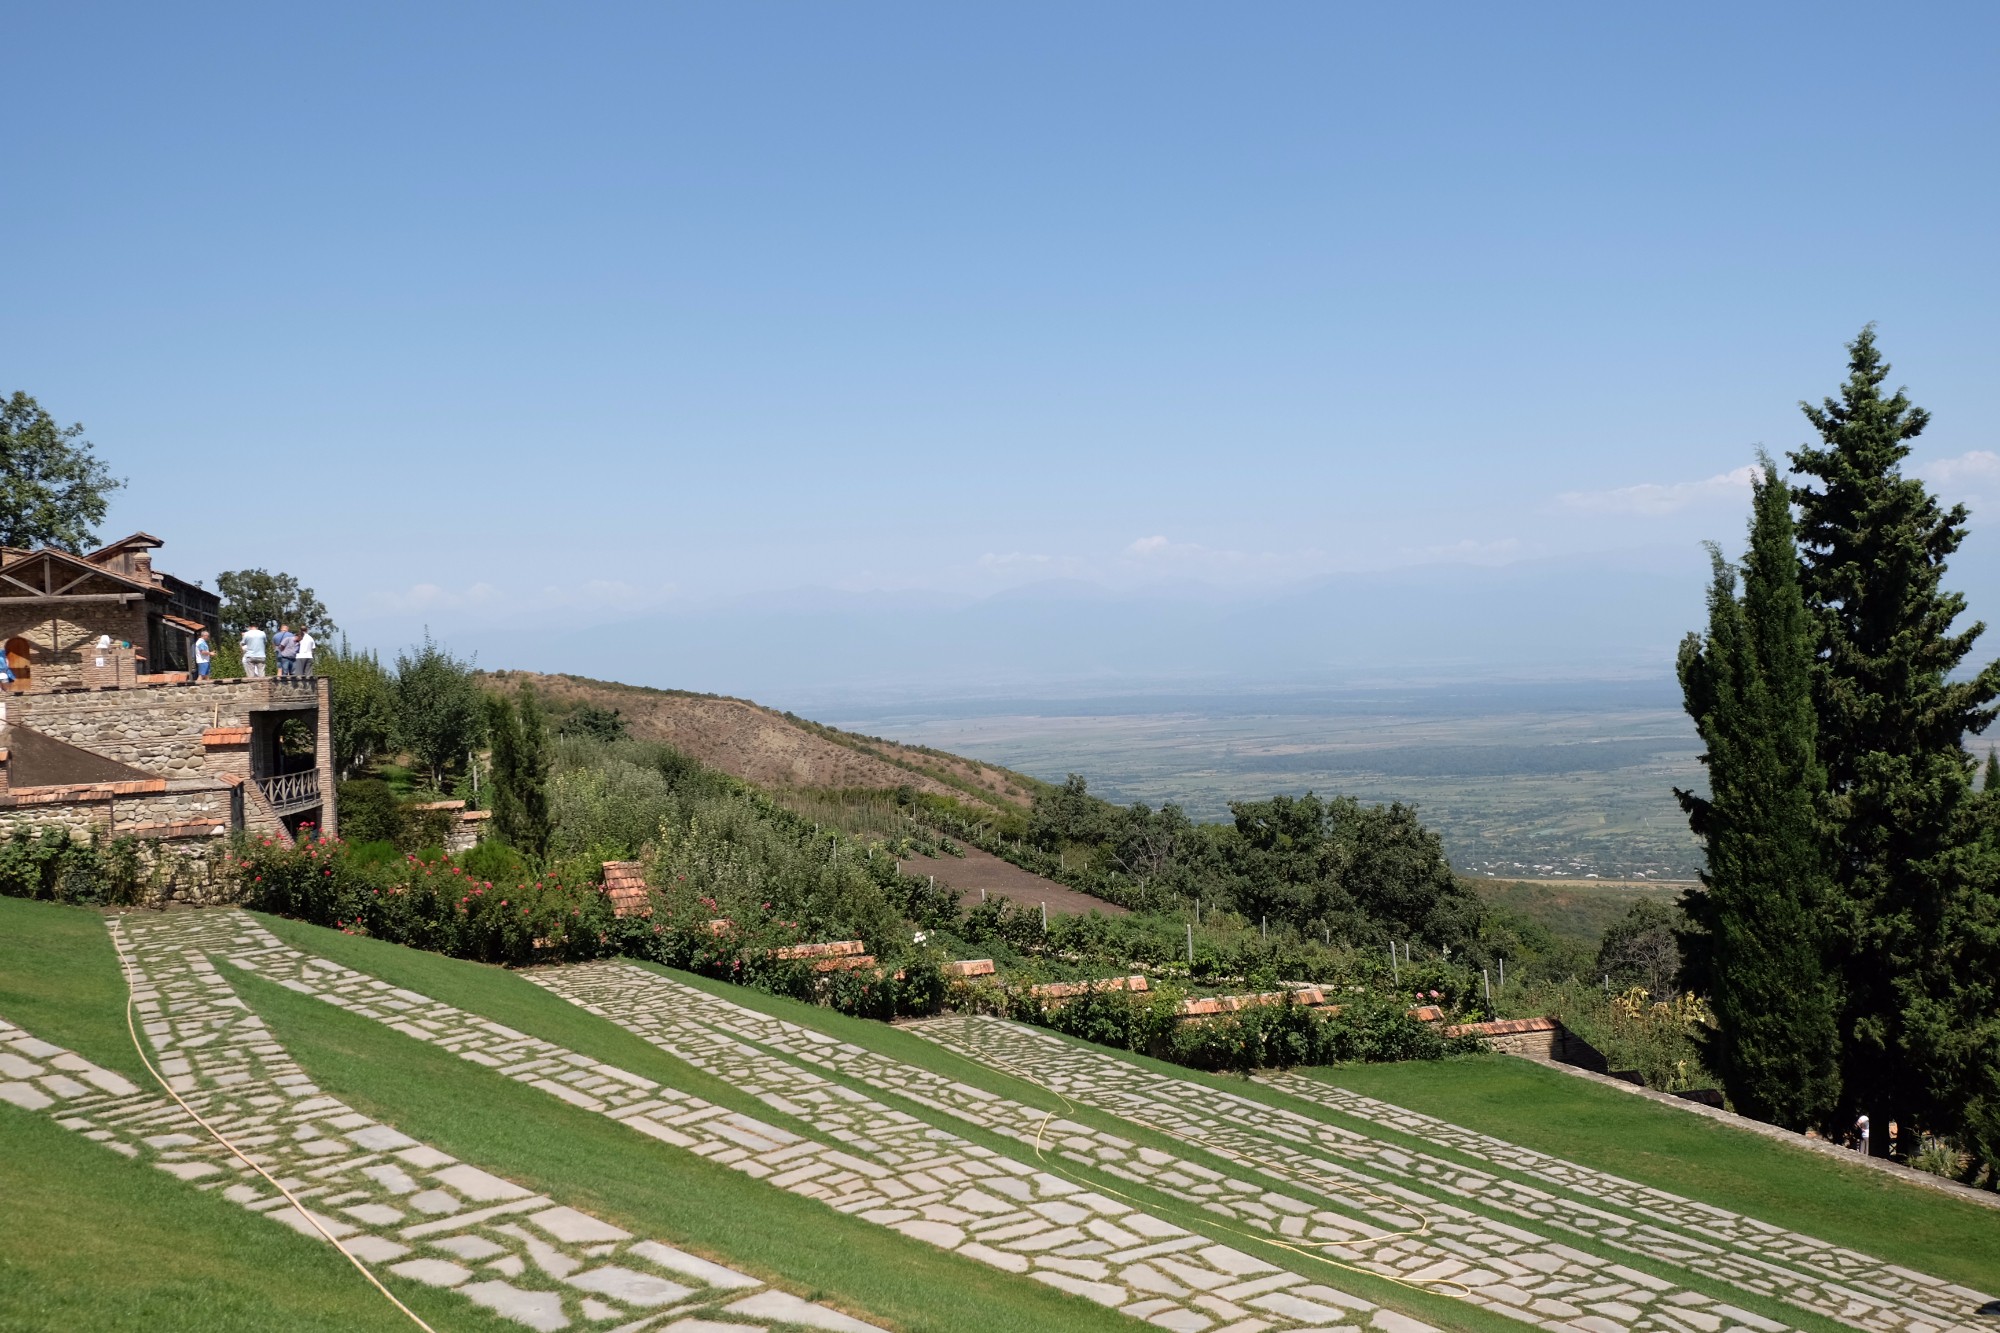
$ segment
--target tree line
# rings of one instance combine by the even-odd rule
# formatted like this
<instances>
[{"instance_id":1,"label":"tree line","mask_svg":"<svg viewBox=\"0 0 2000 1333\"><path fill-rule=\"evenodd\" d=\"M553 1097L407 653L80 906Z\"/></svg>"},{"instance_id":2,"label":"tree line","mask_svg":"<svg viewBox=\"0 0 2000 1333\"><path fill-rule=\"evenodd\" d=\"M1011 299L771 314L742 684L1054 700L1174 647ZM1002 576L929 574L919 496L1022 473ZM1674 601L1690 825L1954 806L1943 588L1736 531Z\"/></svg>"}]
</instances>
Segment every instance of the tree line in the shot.
<instances>
[{"instance_id":1,"label":"tree line","mask_svg":"<svg viewBox=\"0 0 2000 1333\"><path fill-rule=\"evenodd\" d=\"M1966 599L1942 586L1948 560L1966 537L1967 508L1944 505L1901 466L1930 418L1902 390L1886 391L1888 367L1869 328L1849 345L1848 375L1837 396L1801 406L1818 439L1789 454L1791 485L1768 457L1755 483L1746 555L1733 565L1714 547L1706 629L1686 637L1677 663L1687 708L1705 744L1708 792L1676 792L1707 855L1702 889L1685 896L1684 978L1711 1001L1716 1018L1703 1055L1738 1109L1771 1122L1841 1138L1866 1114L1874 1153L1916 1154L1926 1134L1953 1140L1979 1167L2000 1164L2000 790L1976 788L1968 742L1995 719L2000 663L1965 666L1984 625L1963 622Z\"/></svg>"}]
</instances>

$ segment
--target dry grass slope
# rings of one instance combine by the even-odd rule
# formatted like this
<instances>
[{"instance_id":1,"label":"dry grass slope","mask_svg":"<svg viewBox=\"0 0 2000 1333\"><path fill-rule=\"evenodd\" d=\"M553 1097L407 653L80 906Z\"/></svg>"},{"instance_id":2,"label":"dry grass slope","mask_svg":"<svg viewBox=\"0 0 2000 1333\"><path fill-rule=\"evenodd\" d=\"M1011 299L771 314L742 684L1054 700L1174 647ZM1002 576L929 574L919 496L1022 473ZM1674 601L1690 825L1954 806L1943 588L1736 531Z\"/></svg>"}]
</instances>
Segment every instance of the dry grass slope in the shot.
<instances>
[{"instance_id":1,"label":"dry grass slope","mask_svg":"<svg viewBox=\"0 0 2000 1333\"><path fill-rule=\"evenodd\" d=\"M663 742L738 777L772 789L892 790L905 784L918 791L1000 811L1025 811L1036 785L1033 780L1012 771L947 753L839 731L741 699L628 685L573 676L494 671L483 678L489 686L531 682L556 711L582 704L620 711L633 738Z\"/></svg>"}]
</instances>

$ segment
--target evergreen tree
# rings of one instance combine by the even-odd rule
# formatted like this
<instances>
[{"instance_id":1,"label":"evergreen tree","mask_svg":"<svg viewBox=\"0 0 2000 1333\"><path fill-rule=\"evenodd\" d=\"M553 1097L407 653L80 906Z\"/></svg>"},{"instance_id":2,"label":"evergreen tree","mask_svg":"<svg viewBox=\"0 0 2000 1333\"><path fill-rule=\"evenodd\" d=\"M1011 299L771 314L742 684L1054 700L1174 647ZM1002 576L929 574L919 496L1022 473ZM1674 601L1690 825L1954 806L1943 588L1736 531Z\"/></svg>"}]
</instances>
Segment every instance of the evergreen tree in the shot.
<instances>
[{"instance_id":1,"label":"evergreen tree","mask_svg":"<svg viewBox=\"0 0 2000 1333\"><path fill-rule=\"evenodd\" d=\"M1842 1117L1864 1110L1876 1127L1874 1150L1886 1153L1891 1120L1907 1140L1918 1124L1951 1125L1960 1119L1933 1015L1956 989L1947 929L1979 915L1980 877L1968 872L1964 810L1974 765L1962 741L1989 725L2000 690L2000 663L1962 680L1950 679L1984 627L1976 623L1953 633L1965 599L1940 587L1947 560L1964 539L1965 507L1942 508L1918 480L1901 475L1900 465L1929 418L1900 391L1884 396L1887 372L1870 327L1850 345L1849 375L1839 398L1801 407L1821 439L1792 453L1793 472L1817 482L1796 488L1806 601L1817 623L1816 709L1835 825L1835 957L1845 993L1841 1017Z\"/></svg>"},{"instance_id":2,"label":"evergreen tree","mask_svg":"<svg viewBox=\"0 0 2000 1333\"><path fill-rule=\"evenodd\" d=\"M486 724L490 749L490 777L488 801L496 833L506 844L539 861L546 853L551 829L547 786L549 767L544 718L531 685L523 685L518 702L499 692L486 698Z\"/></svg>"},{"instance_id":3,"label":"evergreen tree","mask_svg":"<svg viewBox=\"0 0 2000 1333\"><path fill-rule=\"evenodd\" d=\"M1827 965L1824 915L1830 884L1821 803L1827 782L1818 754L1813 696L1814 628L1802 595L1789 492L1768 459L1758 481L1740 598L1735 573L1714 548L1708 632L1685 640L1678 664L1686 705L1705 744L1710 796L1676 792L1706 850L1705 892L1689 892L1682 901L1690 926L1682 941L1686 982L1709 997L1719 1024L1704 1040L1704 1058L1737 1106L1749 1115L1793 1128L1828 1125L1838 1098L1836 1017L1839 991Z\"/></svg>"},{"instance_id":4,"label":"evergreen tree","mask_svg":"<svg viewBox=\"0 0 2000 1333\"><path fill-rule=\"evenodd\" d=\"M515 776L518 814L512 845L539 860L546 854L550 836L550 821L548 787L550 765L545 718L532 683L523 682L518 708L519 735Z\"/></svg>"}]
</instances>

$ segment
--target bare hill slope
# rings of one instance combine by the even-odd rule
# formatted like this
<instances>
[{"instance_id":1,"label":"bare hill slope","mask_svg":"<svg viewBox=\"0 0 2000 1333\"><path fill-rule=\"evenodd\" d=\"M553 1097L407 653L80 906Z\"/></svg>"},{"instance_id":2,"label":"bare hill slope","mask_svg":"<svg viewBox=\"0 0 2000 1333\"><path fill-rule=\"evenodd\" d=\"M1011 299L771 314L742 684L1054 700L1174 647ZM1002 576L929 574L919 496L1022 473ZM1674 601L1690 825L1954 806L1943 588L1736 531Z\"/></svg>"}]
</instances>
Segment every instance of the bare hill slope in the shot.
<instances>
[{"instance_id":1,"label":"bare hill slope","mask_svg":"<svg viewBox=\"0 0 2000 1333\"><path fill-rule=\"evenodd\" d=\"M892 789L901 786L1003 811L1025 811L1037 783L1021 774L954 755L841 731L740 699L636 686L572 676L519 672L492 672L483 677L490 686L529 681L557 713L585 704L621 713L633 738L666 743L715 767L762 786L811 789Z\"/></svg>"}]
</instances>

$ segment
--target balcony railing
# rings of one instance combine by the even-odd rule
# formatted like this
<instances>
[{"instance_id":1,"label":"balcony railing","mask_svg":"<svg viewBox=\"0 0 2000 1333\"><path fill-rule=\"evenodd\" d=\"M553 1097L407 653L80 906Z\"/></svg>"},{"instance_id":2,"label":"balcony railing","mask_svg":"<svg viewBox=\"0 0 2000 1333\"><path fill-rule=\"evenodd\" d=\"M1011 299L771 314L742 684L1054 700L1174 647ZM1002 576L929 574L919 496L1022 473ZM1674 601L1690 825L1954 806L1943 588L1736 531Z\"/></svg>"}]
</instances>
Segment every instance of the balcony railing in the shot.
<instances>
[{"instance_id":1,"label":"balcony railing","mask_svg":"<svg viewBox=\"0 0 2000 1333\"><path fill-rule=\"evenodd\" d=\"M321 805L318 770L308 770L291 774L255 779L257 786L275 813L288 814Z\"/></svg>"}]
</instances>

